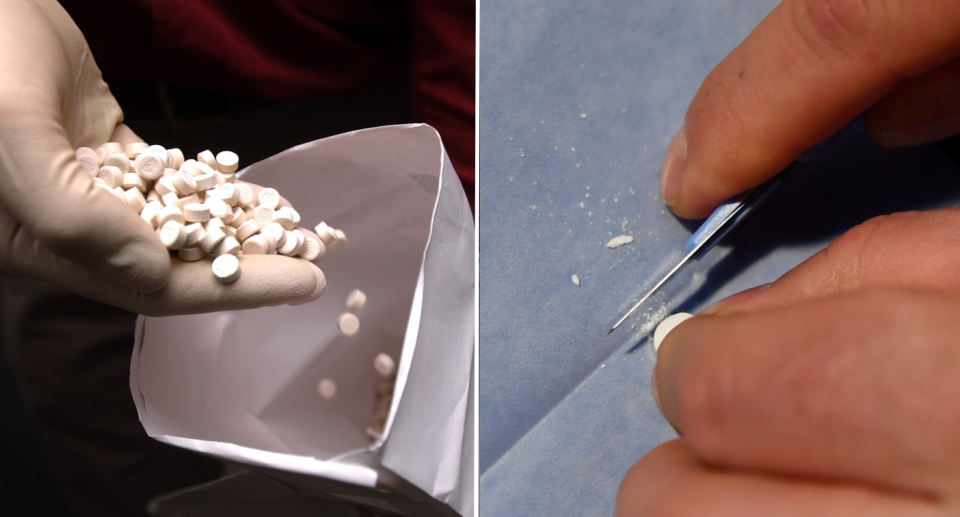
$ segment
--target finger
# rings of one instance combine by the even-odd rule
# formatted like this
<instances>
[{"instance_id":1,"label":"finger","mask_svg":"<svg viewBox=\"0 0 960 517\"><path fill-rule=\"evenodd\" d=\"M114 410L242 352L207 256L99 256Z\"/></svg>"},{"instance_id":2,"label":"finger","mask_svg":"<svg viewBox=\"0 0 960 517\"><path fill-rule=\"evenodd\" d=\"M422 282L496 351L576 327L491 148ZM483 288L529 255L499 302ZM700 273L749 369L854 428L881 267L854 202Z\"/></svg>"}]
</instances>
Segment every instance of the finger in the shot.
<instances>
[{"instance_id":1,"label":"finger","mask_svg":"<svg viewBox=\"0 0 960 517\"><path fill-rule=\"evenodd\" d=\"M712 464L796 475L856 480L908 489L945 491L957 485L960 470L953 459L960 453L960 412L954 410L960 391L954 380L960 373L960 352L955 345L959 328L960 297L910 291L872 291L791 305L754 314L694 317L677 326L661 343L655 374L659 399L665 416L682 434L696 456Z\"/></svg>"},{"instance_id":2,"label":"finger","mask_svg":"<svg viewBox=\"0 0 960 517\"><path fill-rule=\"evenodd\" d=\"M128 288L145 292L157 290L165 283L169 272L169 261L163 247L146 225L107 192L93 187L92 179L74 159L74 145L91 145L93 139L107 140L120 118L120 111L105 85L85 85L81 96L74 96L76 85L70 67L84 65L70 62L63 43L30 2L4 2L0 25L0 34L13 35L31 43L31 52L7 53L0 57L0 78L5 86L0 93L0 183L0 202L45 248L88 267ZM68 136L67 130L84 142L73 142ZM83 103L84 109L74 109L77 103Z\"/></svg>"},{"instance_id":3,"label":"finger","mask_svg":"<svg viewBox=\"0 0 960 517\"><path fill-rule=\"evenodd\" d=\"M874 218L852 229L834 241L826 248L805 261L769 286L736 295L705 310L703 314L721 314L750 313L789 305L800 301L877 288L904 288L948 292L960 290L960 240L957 235L960 227L960 208L950 208L923 212L907 212Z\"/></svg>"},{"instance_id":4,"label":"finger","mask_svg":"<svg viewBox=\"0 0 960 517\"><path fill-rule=\"evenodd\" d=\"M866 112L864 118L867 130L873 139L880 144L889 147L900 147L930 143L960 133L960 60L955 60L922 75L902 81L886 96Z\"/></svg>"},{"instance_id":5,"label":"finger","mask_svg":"<svg viewBox=\"0 0 960 517\"><path fill-rule=\"evenodd\" d=\"M847 517L852 515L930 517L947 515L946 511L936 503L920 495L904 493L856 484L770 476L757 473L712 468L701 463L686 447L683 440L674 440L656 448L630 469L620 486L615 513L617 517L650 516L690 517L707 515L715 517L754 515Z\"/></svg>"},{"instance_id":6,"label":"finger","mask_svg":"<svg viewBox=\"0 0 960 517\"><path fill-rule=\"evenodd\" d=\"M757 27L751 35L706 77L686 114L686 126L668 154L662 179L664 200L679 217L704 218L721 202L772 177L806 150L838 130L889 92L902 78L914 76L941 65L957 54L960 44L960 3L934 0L879 0L857 1L817 0L785 0Z\"/></svg>"}]
</instances>

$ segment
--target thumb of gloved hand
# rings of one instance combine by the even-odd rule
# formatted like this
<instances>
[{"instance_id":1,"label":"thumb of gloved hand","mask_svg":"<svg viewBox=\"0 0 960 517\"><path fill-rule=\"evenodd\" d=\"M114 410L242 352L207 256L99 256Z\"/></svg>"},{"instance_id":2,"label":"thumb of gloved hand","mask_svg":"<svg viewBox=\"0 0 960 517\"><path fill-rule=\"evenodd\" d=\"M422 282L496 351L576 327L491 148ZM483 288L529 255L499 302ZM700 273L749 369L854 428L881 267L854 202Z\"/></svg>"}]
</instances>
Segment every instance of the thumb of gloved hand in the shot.
<instances>
[{"instance_id":1,"label":"thumb of gloved hand","mask_svg":"<svg viewBox=\"0 0 960 517\"><path fill-rule=\"evenodd\" d=\"M170 275L170 256L152 231L104 189L95 188L91 177L75 159L74 150L80 146L95 147L108 141L122 119L122 111L103 80L81 31L55 0L3 0L0 4L0 202L13 219L45 248L69 260L90 268L120 285L139 292L153 292L164 286Z\"/></svg>"}]
</instances>

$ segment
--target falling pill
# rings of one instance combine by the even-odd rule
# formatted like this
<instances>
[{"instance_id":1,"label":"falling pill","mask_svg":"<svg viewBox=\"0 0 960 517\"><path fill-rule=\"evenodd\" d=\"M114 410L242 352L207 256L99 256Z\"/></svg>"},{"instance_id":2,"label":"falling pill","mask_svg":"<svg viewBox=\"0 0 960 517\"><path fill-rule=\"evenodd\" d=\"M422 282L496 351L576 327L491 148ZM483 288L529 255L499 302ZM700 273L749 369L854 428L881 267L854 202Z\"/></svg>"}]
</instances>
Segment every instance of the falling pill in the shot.
<instances>
[{"instance_id":1,"label":"falling pill","mask_svg":"<svg viewBox=\"0 0 960 517\"><path fill-rule=\"evenodd\" d=\"M395 368L395 362L390 356L384 353L379 353L374 360L374 367L381 376L386 378L391 376L394 372Z\"/></svg>"},{"instance_id":2,"label":"falling pill","mask_svg":"<svg viewBox=\"0 0 960 517\"><path fill-rule=\"evenodd\" d=\"M344 336L351 337L357 334L360 324L358 317L351 313L342 313L338 318L338 328Z\"/></svg>"},{"instance_id":3,"label":"falling pill","mask_svg":"<svg viewBox=\"0 0 960 517\"><path fill-rule=\"evenodd\" d=\"M333 398L336 394L337 390L337 386L335 382L330 379L325 378L320 380L318 384L318 392L321 397L328 400Z\"/></svg>"}]
</instances>

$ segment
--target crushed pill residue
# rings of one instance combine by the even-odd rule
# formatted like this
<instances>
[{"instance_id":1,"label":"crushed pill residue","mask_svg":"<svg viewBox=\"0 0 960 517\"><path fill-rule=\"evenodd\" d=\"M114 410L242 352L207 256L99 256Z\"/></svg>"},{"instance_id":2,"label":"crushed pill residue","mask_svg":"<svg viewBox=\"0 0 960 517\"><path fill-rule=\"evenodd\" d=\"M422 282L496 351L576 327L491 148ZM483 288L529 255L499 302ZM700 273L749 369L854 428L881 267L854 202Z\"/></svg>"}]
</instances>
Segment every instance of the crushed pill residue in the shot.
<instances>
[{"instance_id":1,"label":"crushed pill residue","mask_svg":"<svg viewBox=\"0 0 960 517\"><path fill-rule=\"evenodd\" d=\"M634 239L633 236L627 235L623 235L612 238L606 245L608 249L612 249L617 248L626 244L632 243Z\"/></svg>"},{"instance_id":2,"label":"crushed pill residue","mask_svg":"<svg viewBox=\"0 0 960 517\"><path fill-rule=\"evenodd\" d=\"M574 274L571 278L572 282L577 286L581 285L580 284L580 280L578 276L579 275Z\"/></svg>"}]
</instances>

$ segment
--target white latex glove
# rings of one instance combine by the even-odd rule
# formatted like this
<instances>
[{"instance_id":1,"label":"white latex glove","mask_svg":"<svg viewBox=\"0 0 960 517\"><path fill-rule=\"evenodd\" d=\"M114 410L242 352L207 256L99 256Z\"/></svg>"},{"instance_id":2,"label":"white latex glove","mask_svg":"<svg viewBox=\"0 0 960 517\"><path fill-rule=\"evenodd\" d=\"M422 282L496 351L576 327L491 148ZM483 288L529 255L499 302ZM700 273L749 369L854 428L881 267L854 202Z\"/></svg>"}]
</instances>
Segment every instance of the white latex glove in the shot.
<instances>
[{"instance_id":1,"label":"white latex glove","mask_svg":"<svg viewBox=\"0 0 960 517\"><path fill-rule=\"evenodd\" d=\"M140 140L122 123L122 111L105 84L81 32L58 3L52 0L1 0L0 5L0 272L35 278L103 302L148 315L164 315L250 308L288 303L304 303L320 296L326 284L322 271L305 260L279 256L241 256L241 276L235 283L224 285L213 280L209 259L189 263L173 260L156 235L134 212L104 189L96 188L89 174L75 161L74 150L82 146L94 148L110 140L125 143Z\"/></svg>"}]
</instances>

